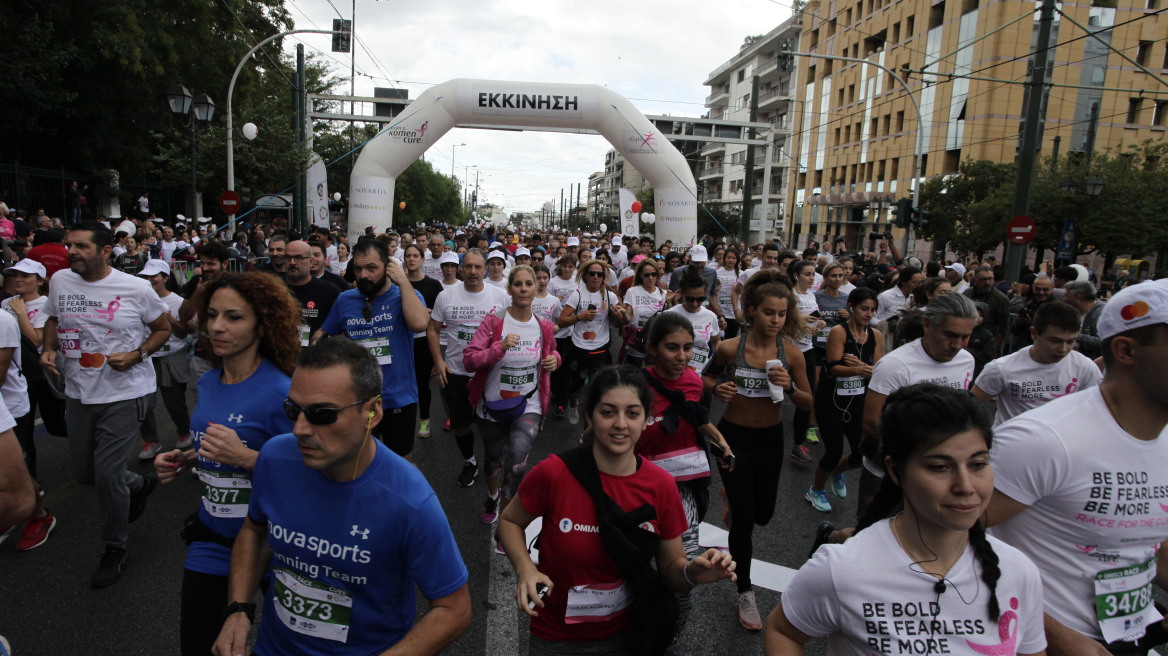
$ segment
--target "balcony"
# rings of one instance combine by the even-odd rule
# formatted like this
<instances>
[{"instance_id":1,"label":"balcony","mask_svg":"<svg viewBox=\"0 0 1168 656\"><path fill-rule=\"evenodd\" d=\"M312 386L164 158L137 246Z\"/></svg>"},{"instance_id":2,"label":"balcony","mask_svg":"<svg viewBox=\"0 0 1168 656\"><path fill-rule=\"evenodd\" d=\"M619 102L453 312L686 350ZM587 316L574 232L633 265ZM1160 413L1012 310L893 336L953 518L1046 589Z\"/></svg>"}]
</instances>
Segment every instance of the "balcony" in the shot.
<instances>
[{"instance_id":1,"label":"balcony","mask_svg":"<svg viewBox=\"0 0 1168 656\"><path fill-rule=\"evenodd\" d=\"M790 101L790 96L789 91L780 87L760 94L759 99L759 108L762 109L770 105L776 104L780 101L785 100Z\"/></svg>"},{"instance_id":2,"label":"balcony","mask_svg":"<svg viewBox=\"0 0 1168 656\"><path fill-rule=\"evenodd\" d=\"M699 174L699 177L704 177L722 175L725 170L725 164L717 164L719 165L708 166L702 169Z\"/></svg>"},{"instance_id":3,"label":"balcony","mask_svg":"<svg viewBox=\"0 0 1168 656\"><path fill-rule=\"evenodd\" d=\"M716 191L706 192L699 194L699 201L702 202L718 201L722 199L722 193L720 189Z\"/></svg>"},{"instance_id":4,"label":"balcony","mask_svg":"<svg viewBox=\"0 0 1168 656\"><path fill-rule=\"evenodd\" d=\"M722 86L712 90L712 92L705 100L705 104L708 105L720 98L726 96L728 96L729 92L728 86Z\"/></svg>"},{"instance_id":5,"label":"balcony","mask_svg":"<svg viewBox=\"0 0 1168 656\"><path fill-rule=\"evenodd\" d=\"M702 155L706 155L712 153L725 149L725 143L711 142L703 146L701 152Z\"/></svg>"}]
</instances>

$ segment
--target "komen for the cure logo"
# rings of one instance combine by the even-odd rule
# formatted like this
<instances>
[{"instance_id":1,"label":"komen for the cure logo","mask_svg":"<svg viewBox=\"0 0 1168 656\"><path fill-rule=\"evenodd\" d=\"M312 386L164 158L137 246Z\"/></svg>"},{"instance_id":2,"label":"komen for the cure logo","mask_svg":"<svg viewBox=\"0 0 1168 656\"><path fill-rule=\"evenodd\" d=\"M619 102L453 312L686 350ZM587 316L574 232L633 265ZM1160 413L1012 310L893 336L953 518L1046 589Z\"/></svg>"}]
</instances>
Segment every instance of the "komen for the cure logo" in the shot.
<instances>
[{"instance_id":1,"label":"komen for the cure logo","mask_svg":"<svg viewBox=\"0 0 1168 656\"><path fill-rule=\"evenodd\" d=\"M1130 321L1147 315L1150 309L1149 305L1143 301L1138 301L1122 308L1120 312L1121 318L1126 321Z\"/></svg>"},{"instance_id":2,"label":"komen for the cure logo","mask_svg":"<svg viewBox=\"0 0 1168 656\"><path fill-rule=\"evenodd\" d=\"M1005 656L1014 654L1018 636L1019 620L1016 611L1019 605L1019 600L1015 597L1010 599L1010 610L1003 612L998 620L998 630L1000 643L993 645L982 645L966 640L967 645L976 652L988 656Z\"/></svg>"},{"instance_id":3,"label":"komen for the cure logo","mask_svg":"<svg viewBox=\"0 0 1168 656\"><path fill-rule=\"evenodd\" d=\"M104 316L107 322L113 322L116 313L120 307L120 296L116 296L114 300L110 302L106 308L95 308L93 311L98 314Z\"/></svg>"}]
</instances>

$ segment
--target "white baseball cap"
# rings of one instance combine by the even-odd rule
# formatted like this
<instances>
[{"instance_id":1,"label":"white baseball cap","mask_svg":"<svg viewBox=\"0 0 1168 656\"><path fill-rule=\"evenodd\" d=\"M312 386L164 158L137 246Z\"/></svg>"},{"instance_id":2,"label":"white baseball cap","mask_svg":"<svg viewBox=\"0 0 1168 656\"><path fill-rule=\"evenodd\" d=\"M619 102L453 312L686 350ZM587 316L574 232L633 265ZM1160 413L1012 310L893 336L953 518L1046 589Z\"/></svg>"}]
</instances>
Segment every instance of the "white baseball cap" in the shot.
<instances>
[{"instance_id":1,"label":"white baseball cap","mask_svg":"<svg viewBox=\"0 0 1168 656\"><path fill-rule=\"evenodd\" d=\"M165 260L159 259L149 259L137 275L140 277L150 277L159 274L171 275L171 268Z\"/></svg>"},{"instance_id":2,"label":"white baseball cap","mask_svg":"<svg viewBox=\"0 0 1168 656\"><path fill-rule=\"evenodd\" d=\"M460 261L457 253L450 251L442 254L439 259L439 264L441 265L450 264L459 265Z\"/></svg>"},{"instance_id":3,"label":"white baseball cap","mask_svg":"<svg viewBox=\"0 0 1168 656\"><path fill-rule=\"evenodd\" d=\"M623 245L623 241L621 235L616 235L611 239L611 244L615 246Z\"/></svg>"},{"instance_id":4,"label":"white baseball cap","mask_svg":"<svg viewBox=\"0 0 1168 656\"><path fill-rule=\"evenodd\" d=\"M521 256L526 256L530 257L530 250L524 247L518 247L512 255L517 258Z\"/></svg>"},{"instance_id":5,"label":"white baseball cap","mask_svg":"<svg viewBox=\"0 0 1168 656\"><path fill-rule=\"evenodd\" d=\"M703 263L708 261L708 255L704 246L700 245L694 245L688 252L690 256L690 260L693 262L699 262Z\"/></svg>"},{"instance_id":6,"label":"white baseball cap","mask_svg":"<svg viewBox=\"0 0 1168 656\"><path fill-rule=\"evenodd\" d=\"M488 261L495 258L504 260L505 261L506 259L502 252L495 250L491 250L487 257Z\"/></svg>"},{"instance_id":7,"label":"white baseball cap","mask_svg":"<svg viewBox=\"0 0 1168 656\"><path fill-rule=\"evenodd\" d=\"M943 267L946 269L952 270L960 276L964 276L966 272L966 267L960 263L954 263Z\"/></svg>"},{"instance_id":8,"label":"white baseball cap","mask_svg":"<svg viewBox=\"0 0 1168 656\"><path fill-rule=\"evenodd\" d=\"M16 271L30 274L34 274L42 278L46 278L46 269L43 264L35 260L25 258L4 269L5 275L10 271Z\"/></svg>"},{"instance_id":9,"label":"white baseball cap","mask_svg":"<svg viewBox=\"0 0 1168 656\"><path fill-rule=\"evenodd\" d=\"M566 245L569 247L575 246L579 246L580 242L578 237L569 237Z\"/></svg>"},{"instance_id":10,"label":"white baseball cap","mask_svg":"<svg viewBox=\"0 0 1168 656\"><path fill-rule=\"evenodd\" d=\"M1098 337L1103 340L1137 328L1157 324L1168 323L1168 278L1155 281L1143 282L1125 287L1105 303L1097 324Z\"/></svg>"}]
</instances>

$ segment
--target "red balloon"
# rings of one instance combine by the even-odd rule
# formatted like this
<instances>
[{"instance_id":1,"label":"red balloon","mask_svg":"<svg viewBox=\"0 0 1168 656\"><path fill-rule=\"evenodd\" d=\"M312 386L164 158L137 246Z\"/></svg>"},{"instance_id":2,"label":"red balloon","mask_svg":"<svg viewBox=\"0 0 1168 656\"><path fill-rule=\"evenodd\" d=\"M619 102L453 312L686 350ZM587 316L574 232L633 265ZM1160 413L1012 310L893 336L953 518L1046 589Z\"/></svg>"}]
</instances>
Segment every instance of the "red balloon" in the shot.
<instances>
[{"instance_id":1,"label":"red balloon","mask_svg":"<svg viewBox=\"0 0 1168 656\"><path fill-rule=\"evenodd\" d=\"M642 203L639 201L634 201L631 206L632 212L636 213L640 213L642 209Z\"/></svg>"},{"instance_id":2,"label":"red balloon","mask_svg":"<svg viewBox=\"0 0 1168 656\"><path fill-rule=\"evenodd\" d=\"M404 210L406 206L406 203L403 201L399 203L399 209L403 209Z\"/></svg>"}]
</instances>

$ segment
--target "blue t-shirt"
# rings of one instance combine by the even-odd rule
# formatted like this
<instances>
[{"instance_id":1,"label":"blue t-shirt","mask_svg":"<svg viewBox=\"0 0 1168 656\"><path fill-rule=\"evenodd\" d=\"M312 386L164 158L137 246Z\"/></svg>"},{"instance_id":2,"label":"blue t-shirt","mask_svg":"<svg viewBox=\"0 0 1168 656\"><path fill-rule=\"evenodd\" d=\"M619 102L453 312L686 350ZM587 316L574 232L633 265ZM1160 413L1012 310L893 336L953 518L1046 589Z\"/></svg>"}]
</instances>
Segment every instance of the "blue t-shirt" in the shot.
<instances>
[{"instance_id":1,"label":"blue t-shirt","mask_svg":"<svg viewBox=\"0 0 1168 656\"><path fill-rule=\"evenodd\" d=\"M260 656L297 655L377 654L400 641L414 624L416 606L415 587L429 600L452 594L467 582L468 575L440 502L420 471L377 440L374 461L358 479L339 483L304 465L295 437L289 433L271 439L260 454L254 474L254 489L248 516L266 530L273 578L265 598L255 651Z\"/></svg>"},{"instance_id":2,"label":"blue t-shirt","mask_svg":"<svg viewBox=\"0 0 1168 656\"><path fill-rule=\"evenodd\" d=\"M267 360L262 360L256 371L246 379L234 384L224 384L220 379L222 371L218 368L210 370L198 380L198 403L193 413L191 424L194 448L200 448L204 432L211 422L233 429L248 448L258 451L271 437L291 431L293 424L283 412L282 404L289 391L290 378ZM215 532L233 539L242 527L251 491L251 472L199 457L196 464L203 491L198 512L200 521ZM188 550L185 567L195 572L228 576L231 549L211 542L193 542Z\"/></svg>"},{"instance_id":3,"label":"blue t-shirt","mask_svg":"<svg viewBox=\"0 0 1168 656\"><path fill-rule=\"evenodd\" d=\"M340 293L321 327L322 332L331 335L344 335L366 347L378 360L383 373L382 404L384 408L400 408L418 402L417 384L413 373L414 365L413 336L408 327L403 313L400 287L392 283L388 291L374 298L370 314L372 322L364 321L365 299L359 290L353 289ZM414 290L420 302L425 303L422 295Z\"/></svg>"}]
</instances>

